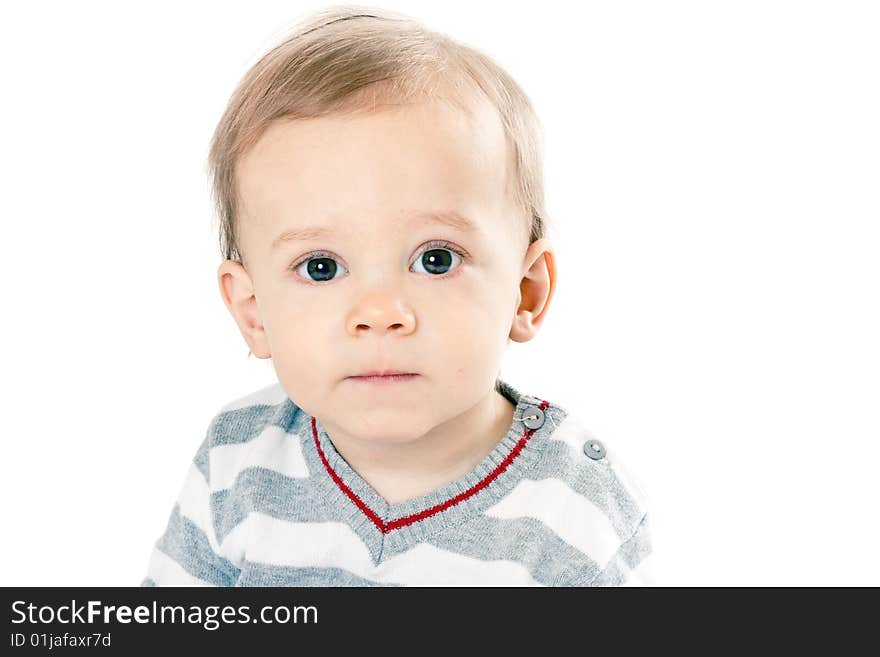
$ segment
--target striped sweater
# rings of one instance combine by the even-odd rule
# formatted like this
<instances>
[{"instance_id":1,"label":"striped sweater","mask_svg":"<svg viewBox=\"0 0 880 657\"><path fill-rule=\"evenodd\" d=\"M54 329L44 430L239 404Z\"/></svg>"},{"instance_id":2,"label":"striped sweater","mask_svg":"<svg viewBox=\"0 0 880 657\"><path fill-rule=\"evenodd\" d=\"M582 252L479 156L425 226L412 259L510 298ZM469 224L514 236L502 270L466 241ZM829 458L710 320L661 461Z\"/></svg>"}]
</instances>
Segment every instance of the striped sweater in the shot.
<instances>
[{"instance_id":1,"label":"striped sweater","mask_svg":"<svg viewBox=\"0 0 880 657\"><path fill-rule=\"evenodd\" d=\"M554 403L521 393L500 378L495 387L516 406L511 428L490 453L465 476L433 492L402 502L388 504L337 452L319 420L292 403L278 382L224 406L213 418L192 463L163 534L153 546L143 586L188 585L233 586L608 586L653 584L645 493L608 448L591 435L576 417Z\"/></svg>"}]
</instances>

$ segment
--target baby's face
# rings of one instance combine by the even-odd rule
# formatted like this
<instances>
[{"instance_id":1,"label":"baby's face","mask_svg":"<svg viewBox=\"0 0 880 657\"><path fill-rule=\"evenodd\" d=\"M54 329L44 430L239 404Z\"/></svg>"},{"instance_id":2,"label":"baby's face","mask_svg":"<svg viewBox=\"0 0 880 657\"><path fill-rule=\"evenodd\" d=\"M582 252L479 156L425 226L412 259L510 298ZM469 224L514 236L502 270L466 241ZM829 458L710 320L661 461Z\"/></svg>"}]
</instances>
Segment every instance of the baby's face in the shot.
<instances>
[{"instance_id":1,"label":"baby's face","mask_svg":"<svg viewBox=\"0 0 880 657\"><path fill-rule=\"evenodd\" d=\"M274 124L239 164L238 181L242 201L239 237L245 268L226 260L219 270L221 289L256 357L271 358L280 382L292 400L307 412L353 436L391 442L409 441L470 408L492 389L521 298L520 282L530 263L525 233L505 194L507 151L500 119L488 105L475 105L473 120L443 102L395 107L374 115L349 118L332 117ZM375 383L349 378L373 370L392 370L418 374L406 381ZM528 250L538 254L545 240Z\"/></svg>"}]
</instances>

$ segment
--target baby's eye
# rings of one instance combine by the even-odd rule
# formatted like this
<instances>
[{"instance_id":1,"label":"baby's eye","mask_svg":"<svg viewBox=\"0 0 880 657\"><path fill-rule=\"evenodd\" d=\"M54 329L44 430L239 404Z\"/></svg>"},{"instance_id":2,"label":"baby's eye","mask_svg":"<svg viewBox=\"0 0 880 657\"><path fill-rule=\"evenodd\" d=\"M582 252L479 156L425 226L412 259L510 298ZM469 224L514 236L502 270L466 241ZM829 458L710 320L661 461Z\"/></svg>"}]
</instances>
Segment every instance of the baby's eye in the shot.
<instances>
[{"instance_id":1,"label":"baby's eye","mask_svg":"<svg viewBox=\"0 0 880 657\"><path fill-rule=\"evenodd\" d=\"M456 257L461 263L462 255L450 247L433 247L423 252L413 265L422 265L424 273L433 274L446 274L450 269L451 264Z\"/></svg>"},{"instance_id":2,"label":"baby's eye","mask_svg":"<svg viewBox=\"0 0 880 657\"><path fill-rule=\"evenodd\" d=\"M447 274L456 258L460 263L466 255L445 242L437 242L427 244L428 249L422 252L413 264L413 268L420 264L423 273L437 275ZM308 281L319 283L333 280L340 269L348 271L336 262L335 258L330 253L314 253L297 265L290 267L301 277ZM416 267L415 271L420 271Z\"/></svg>"},{"instance_id":3,"label":"baby's eye","mask_svg":"<svg viewBox=\"0 0 880 657\"><path fill-rule=\"evenodd\" d=\"M293 268L295 272L300 272L301 269L305 268L305 273L298 274L308 280L316 282L325 282L335 278L335 274L339 271L340 267L330 255L318 254L309 258Z\"/></svg>"}]
</instances>

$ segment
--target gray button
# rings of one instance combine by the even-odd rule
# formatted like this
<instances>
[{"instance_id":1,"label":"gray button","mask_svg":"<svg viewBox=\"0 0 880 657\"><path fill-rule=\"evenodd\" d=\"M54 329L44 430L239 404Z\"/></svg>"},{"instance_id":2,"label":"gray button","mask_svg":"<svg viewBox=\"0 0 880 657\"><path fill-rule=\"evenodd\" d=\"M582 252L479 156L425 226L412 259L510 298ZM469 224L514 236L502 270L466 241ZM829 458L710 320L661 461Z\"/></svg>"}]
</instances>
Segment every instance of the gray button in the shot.
<instances>
[{"instance_id":1,"label":"gray button","mask_svg":"<svg viewBox=\"0 0 880 657\"><path fill-rule=\"evenodd\" d=\"M541 427L546 419L544 413L538 406L528 406L524 408L522 418L524 425L530 429L537 429Z\"/></svg>"},{"instance_id":2,"label":"gray button","mask_svg":"<svg viewBox=\"0 0 880 657\"><path fill-rule=\"evenodd\" d=\"M604 445L599 441L595 439L589 439L584 445L583 450L586 455L594 460L598 460L604 457L606 453Z\"/></svg>"}]
</instances>

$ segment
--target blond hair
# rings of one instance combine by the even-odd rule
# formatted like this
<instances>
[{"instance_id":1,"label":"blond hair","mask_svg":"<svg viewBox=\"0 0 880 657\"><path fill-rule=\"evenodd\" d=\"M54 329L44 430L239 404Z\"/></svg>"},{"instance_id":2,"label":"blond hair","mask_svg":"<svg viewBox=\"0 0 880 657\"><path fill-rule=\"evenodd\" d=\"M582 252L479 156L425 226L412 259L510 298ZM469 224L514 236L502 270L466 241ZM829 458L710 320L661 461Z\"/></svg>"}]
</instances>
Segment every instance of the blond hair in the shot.
<instances>
[{"instance_id":1,"label":"blond hair","mask_svg":"<svg viewBox=\"0 0 880 657\"><path fill-rule=\"evenodd\" d=\"M469 114L467 99L481 93L498 111L513 160L512 172L509 164L506 186L507 199L520 217L522 234L529 244L545 235L548 224L544 206L542 161L543 135L541 126L527 95L502 68L481 52L428 29L403 14L361 5L338 5L315 12L298 21L284 40L264 55L245 74L232 95L211 139L208 167L214 201L219 219L220 247L223 258L242 261L239 245L239 211L241 204L236 181L236 163L256 143L271 123L280 119L303 119L381 111L382 105L408 103L423 97L445 101Z\"/></svg>"}]
</instances>

